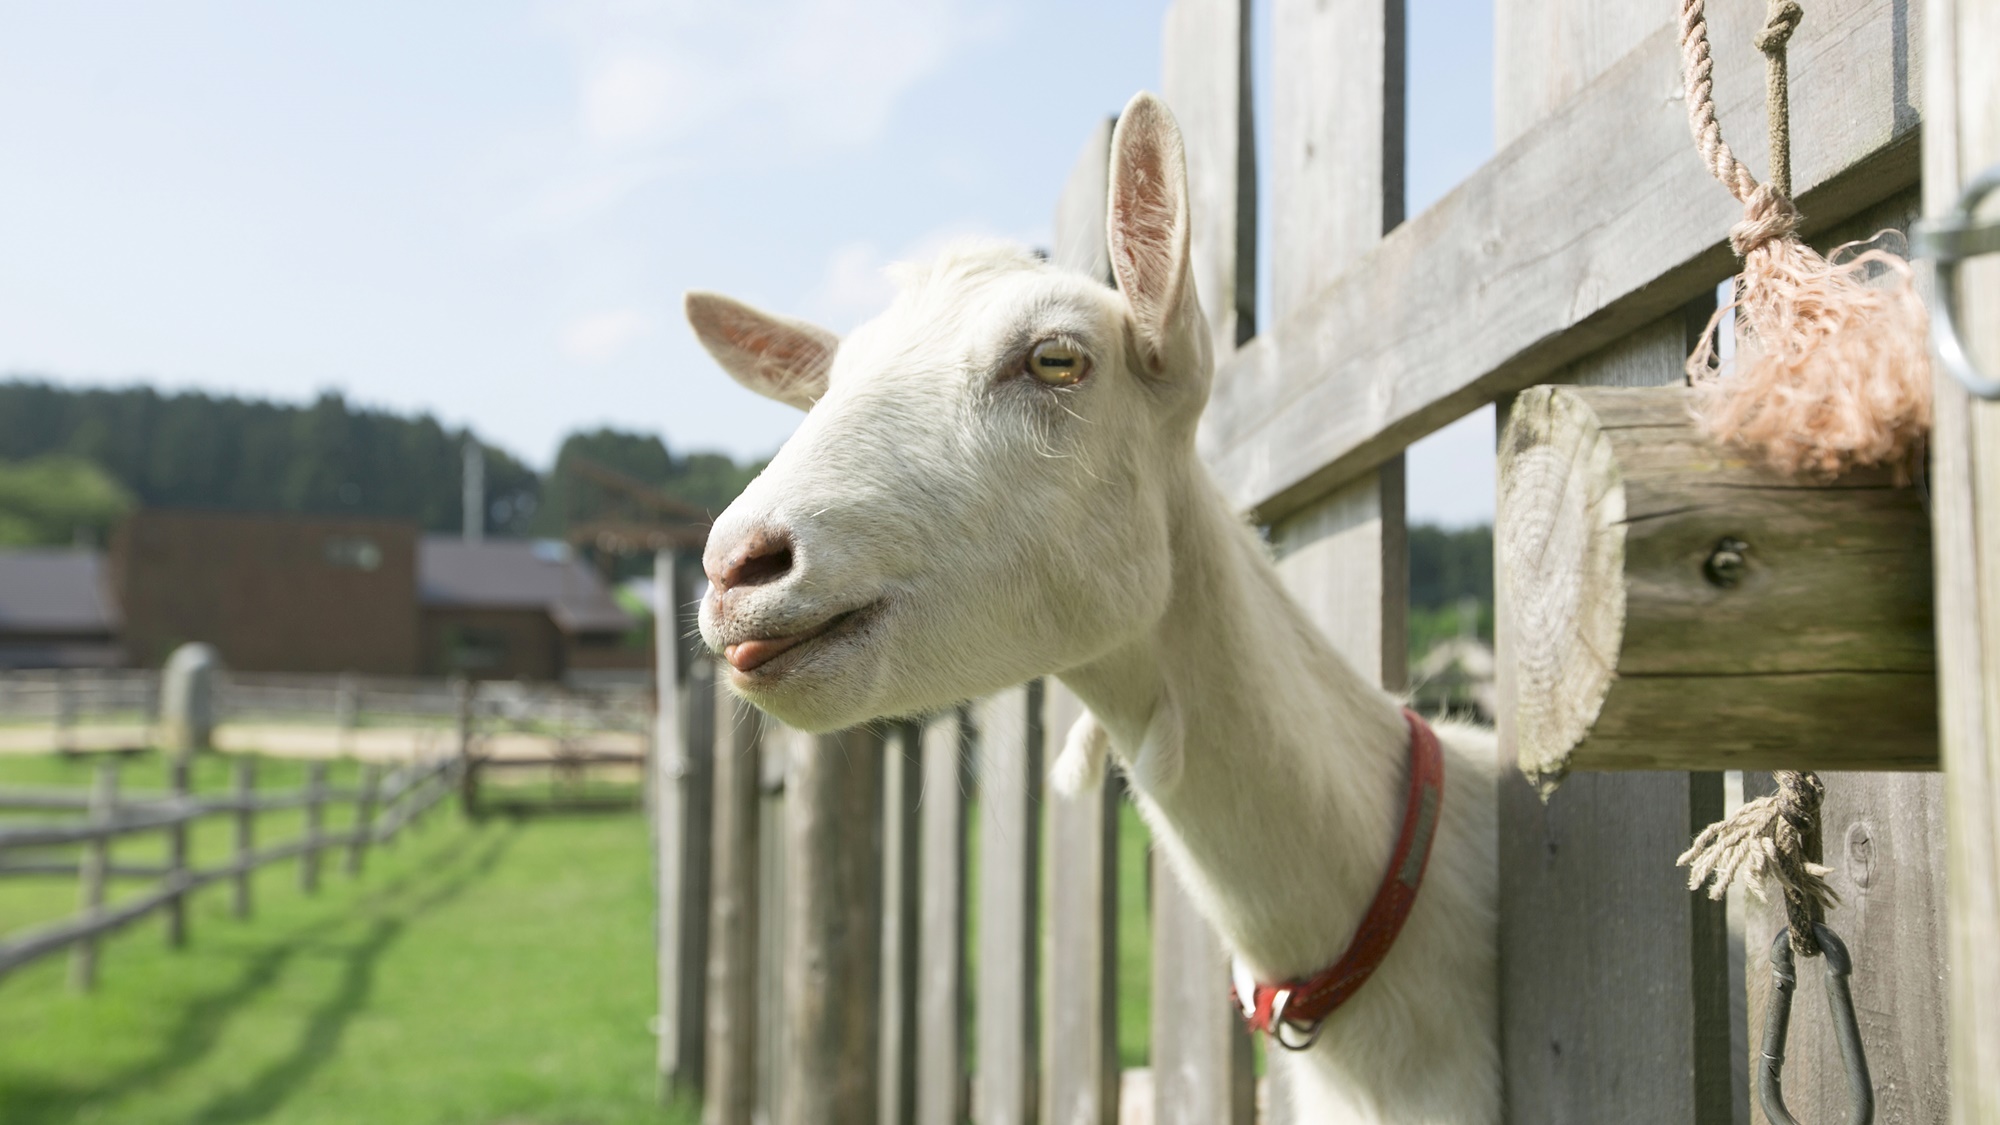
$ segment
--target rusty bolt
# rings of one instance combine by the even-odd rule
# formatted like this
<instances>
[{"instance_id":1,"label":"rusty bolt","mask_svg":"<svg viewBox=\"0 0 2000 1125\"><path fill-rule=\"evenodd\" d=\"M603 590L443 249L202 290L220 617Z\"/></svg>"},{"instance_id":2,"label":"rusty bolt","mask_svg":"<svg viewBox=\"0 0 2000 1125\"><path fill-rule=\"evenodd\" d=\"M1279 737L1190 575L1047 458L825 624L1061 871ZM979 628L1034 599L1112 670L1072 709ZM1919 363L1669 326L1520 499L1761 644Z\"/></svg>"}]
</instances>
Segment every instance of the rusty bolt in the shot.
<instances>
[{"instance_id":1,"label":"rusty bolt","mask_svg":"<svg viewBox=\"0 0 2000 1125\"><path fill-rule=\"evenodd\" d=\"M1721 588L1732 588L1739 584L1746 570L1746 556L1750 546L1743 541L1733 537L1725 537L1718 541L1704 564L1703 573L1710 583Z\"/></svg>"}]
</instances>

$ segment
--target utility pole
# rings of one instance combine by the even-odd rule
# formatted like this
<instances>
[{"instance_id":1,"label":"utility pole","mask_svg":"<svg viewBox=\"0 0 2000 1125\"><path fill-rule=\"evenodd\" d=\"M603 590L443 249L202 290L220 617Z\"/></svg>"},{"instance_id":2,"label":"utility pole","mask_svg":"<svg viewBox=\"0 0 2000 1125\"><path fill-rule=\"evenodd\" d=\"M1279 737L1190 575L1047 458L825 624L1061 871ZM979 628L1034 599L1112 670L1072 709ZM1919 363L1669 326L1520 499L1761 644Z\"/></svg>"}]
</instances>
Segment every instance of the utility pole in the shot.
<instances>
[{"instance_id":1,"label":"utility pole","mask_svg":"<svg viewBox=\"0 0 2000 1125\"><path fill-rule=\"evenodd\" d=\"M485 463L482 445L468 433L463 448L462 537L466 543L477 543L483 541L485 507Z\"/></svg>"}]
</instances>

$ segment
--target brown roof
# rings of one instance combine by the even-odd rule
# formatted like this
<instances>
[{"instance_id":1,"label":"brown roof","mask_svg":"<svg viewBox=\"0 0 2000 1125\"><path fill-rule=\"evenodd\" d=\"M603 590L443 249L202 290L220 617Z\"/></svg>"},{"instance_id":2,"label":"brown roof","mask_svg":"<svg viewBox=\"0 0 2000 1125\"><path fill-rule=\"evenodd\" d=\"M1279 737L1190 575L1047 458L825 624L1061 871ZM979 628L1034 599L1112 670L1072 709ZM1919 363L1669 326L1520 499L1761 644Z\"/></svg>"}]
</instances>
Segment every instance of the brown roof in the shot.
<instances>
[{"instance_id":1,"label":"brown roof","mask_svg":"<svg viewBox=\"0 0 2000 1125\"><path fill-rule=\"evenodd\" d=\"M574 557L567 545L558 541L492 539L474 543L453 536L428 535L421 538L418 551L418 596L424 606L493 609L544 609L563 632L621 632L636 626L636 620L618 605L596 571Z\"/></svg>"}]
</instances>

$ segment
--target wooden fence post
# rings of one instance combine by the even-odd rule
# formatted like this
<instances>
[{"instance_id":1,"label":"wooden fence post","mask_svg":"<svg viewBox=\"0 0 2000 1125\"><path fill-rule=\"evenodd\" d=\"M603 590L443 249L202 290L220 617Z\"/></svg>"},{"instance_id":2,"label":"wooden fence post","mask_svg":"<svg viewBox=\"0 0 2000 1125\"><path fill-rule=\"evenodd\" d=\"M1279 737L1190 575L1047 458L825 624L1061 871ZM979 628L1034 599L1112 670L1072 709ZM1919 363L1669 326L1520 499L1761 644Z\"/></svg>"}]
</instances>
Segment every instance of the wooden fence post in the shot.
<instances>
[{"instance_id":1,"label":"wooden fence post","mask_svg":"<svg viewBox=\"0 0 2000 1125\"><path fill-rule=\"evenodd\" d=\"M305 793L305 846L300 858L299 873L300 889L307 894L317 893L321 852L326 764L317 760L308 765ZM412 796L421 799L421 792Z\"/></svg>"},{"instance_id":2,"label":"wooden fence post","mask_svg":"<svg viewBox=\"0 0 2000 1125\"><path fill-rule=\"evenodd\" d=\"M369 763L362 766L359 792L356 800L355 819L345 865L348 876L358 876L363 869L367 849L372 840L374 815L380 787L380 765Z\"/></svg>"},{"instance_id":3,"label":"wooden fence post","mask_svg":"<svg viewBox=\"0 0 2000 1125\"><path fill-rule=\"evenodd\" d=\"M182 819L167 830L167 879L170 884L178 884L187 878L189 822ZM167 943L177 949L185 945L187 934L187 896L185 890L177 890L165 905ZM169 782L168 789L177 806L191 800L189 757L184 754L170 759L168 764Z\"/></svg>"},{"instance_id":4,"label":"wooden fence post","mask_svg":"<svg viewBox=\"0 0 2000 1125\"><path fill-rule=\"evenodd\" d=\"M761 768L761 715L717 683L716 751L714 756L713 847L707 962L705 1076L702 1087L704 1125L751 1125L756 1094L757 1050L760 1005L757 987L759 909L758 847Z\"/></svg>"},{"instance_id":5,"label":"wooden fence post","mask_svg":"<svg viewBox=\"0 0 2000 1125\"><path fill-rule=\"evenodd\" d=\"M919 970L916 1125L962 1125L967 1115L963 1038L965 1023L966 891L969 714L958 710L931 717L921 730L920 891Z\"/></svg>"},{"instance_id":6,"label":"wooden fence post","mask_svg":"<svg viewBox=\"0 0 2000 1125\"><path fill-rule=\"evenodd\" d=\"M1499 693L1500 1029L1507 1115L1517 1121L1618 1119L1632 1122L1727 1123L1732 1115L1727 917L1723 905L1686 889L1684 874L1671 863L1695 832L1723 815L1721 774L1677 772L1574 775L1544 803L1516 768L1515 607L1503 545L1496 545L1496 603ZM1665 385L1680 381L1691 338L1706 321L1713 302L1698 302L1569 367L1562 381L1594 385ZM1578 966L1592 967L1591 987L1576 988Z\"/></svg>"},{"instance_id":7,"label":"wooden fence post","mask_svg":"<svg viewBox=\"0 0 2000 1125\"><path fill-rule=\"evenodd\" d=\"M879 1112L879 980L881 929L882 738L878 731L862 728L818 737L811 750L796 757L787 797L788 898L783 1013L788 1028L779 1125L875 1122Z\"/></svg>"},{"instance_id":8,"label":"wooden fence post","mask_svg":"<svg viewBox=\"0 0 2000 1125\"><path fill-rule=\"evenodd\" d=\"M1975 400L1941 364L1933 369L1936 404L1932 469L1941 720L1948 836L1952 1120L1963 1125L2000 1119L2000 979L2000 774L2000 544L2000 403ZM1930 0L1924 14L1927 93L1923 103L1924 211L1932 217L1947 214L1966 185L2000 157L2000 0ZM1955 316L1960 334L1988 379L2000 377L2000 285L1990 255L1964 264ZM1983 214L1992 216L1994 200L1988 198Z\"/></svg>"},{"instance_id":9,"label":"wooden fence post","mask_svg":"<svg viewBox=\"0 0 2000 1125\"><path fill-rule=\"evenodd\" d=\"M456 717L455 729L456 739L455 751L458 759L461 811L469 818L478 816L478 769L473 757L476 697L476 687L468 678L460 677L453 682Z\"/></svg>"},{"instance_id":10,"label":"wooden fence post","mask_svg":"<svg viewBox=\"0 0 2000 1125\"><path fill-rule=\"evenodd\" d=\"M1190 193L1192 266L1219 363L1256 332L1257 169L1250 95L1250 3L1246 0L1175 0L1164 22L1163 92L1185 136ZM1154 1120L1161 1125L1248 1125L1254 1112L1253 1046L1228 998L1226 956L1219 935L1194 906L1170 868L1154 878L1152 900L1153 973L1151 1073ZM1367 179L1370 163L1342 166L1344 177ZM1321 70L1341 65L1330 57L1312 63ZM1365 118L1370 101L1349 109ZM1290 232L1277 244L1300 237Z\"/></svg>"},{"instance_id":11,"label":"wooden fence post","mask_svg":"<svg viewBox=\"0 0 2000 1125\"><path fill-rule=\"evenodd\" d=\"M234 834L235 858L241 869L234 876L232 910L237 919L247 919L251 913L254 846L255 811L252 805L256 798L255 787L256 759L246 755L236 760L234 789L237 805L234 815Z\"/></svg>"},{"instance_id":12,"label":"wooden fence post","mask_svg":"<svg viewBox=\"0 0 2000 1125\"><path fill-rule=\"evenodd\" d=\"M787 992L786 971L790 873L788 865L789 842L787 793L795 759L807 751L811 737L773 721L766 721L762 735L759 788L758 857L757 995L769 1016L759 1022L757 1034L755 1120L763 1125L782 1121L784 1060L787 1054L788 1028L782 1013Z\"/></svg>"},{"instance_id":13,"label":"wooden fence post","mask_svg":"<svg viewBox=\"0 0 2000 1125\"><path fill-rule=\"evenodd\" d=\"M74 730L77 714L76 692L68 669L56 669L53 676L55 741L58 751L68 751L74 749Z\"/></svg>"},{"instance_id":14,"label":"wooden fence post","mask_svg":"<svg viewBox=\"0 0 2000 1125\"><path fill-rule=\"evenodd\" d=\"M86 914L93 913L103 905L111 842L109 836L99 836L86 844L80 870L80 904ZM107 826L116 819L118 779L117 767L112 764L101 764L95 770L88 812L92 825ZM73 988L84 991L93 989L97 980L98 940L95 936L81 939L72 947L70 977Z\"/></svg>"},{"instance_id":15,"label":"wooden fence post","mask_svg":"<svg viewBox=\"0 0 2000 1125\"><path fill-rule=\"evenodd\" d=\"M708 925L709 789L708 765L712 748L708 728L696 729L698 723L714 721L712 662L697 659L684 668L679 628L692 595L675 552L664 550L656 554L655 598L656 712L653 747L652 809L656 900L656 975L658 992L656 1069L663 1101L677 1091L699 1091L703 1079L704 997L707 968L704 950Z\"/></svg>"},{"instance_id":16,"label":"wooden fence post","mask_svg":"<svg viewBox=\"0 0 2000 1125\"><path fill-rule=\"evenodd\" d=\"M344 757L353 753L353 733L360 720L360 691L353 673L341 673L337 682L335 700L335 724L337 732L336 753Z\"/></svg>"},{"instance_id":17,"label":"wooden fence post","mask_svg":"<svg viewBox=\"0 0 2000 1125\"><path fill-rule=\"evenodd\" d=\"M881 1111L878 1125L914 1125L916 1109L917 1044L924 1031L918 1020L919 971L920 803L923 793L921 770L921 725L898 722L884 747L883 912L882 972Z\"/></svg>"},{"instance_id":18,"label":"wooden fence post","mask_svg":"<svg viewBox=\"0 0 2000 1125\"><path fill-rule=\"evenodd\" d=\"M1037 681L995 693L976 704L979 809L976 1019L978 1049L973 1116L978 1125L1033 1125L1038 1101L1036 1002L1038 983L1042 780L1044 775L1043 684Z\"/></svg>"},{"instance_id":19,"label":"wooden fence post","mask_svg":"<svg viewBox=\"0 0 2000 1125\"><path fill-rule=\"evenodd\" d=\"M1117 1030L1117 951L1119 774L1108 772L1096 789L1067 798L1051 795L1048 803L1049 909L1043 1019L1046 1032L1041 1120L1052 1125L1118 1125L1120 1073ZM1064 686L1051 682L1046 689L1047 740L1058 747L1084 708Z\"/></svg>"}]
</instances>

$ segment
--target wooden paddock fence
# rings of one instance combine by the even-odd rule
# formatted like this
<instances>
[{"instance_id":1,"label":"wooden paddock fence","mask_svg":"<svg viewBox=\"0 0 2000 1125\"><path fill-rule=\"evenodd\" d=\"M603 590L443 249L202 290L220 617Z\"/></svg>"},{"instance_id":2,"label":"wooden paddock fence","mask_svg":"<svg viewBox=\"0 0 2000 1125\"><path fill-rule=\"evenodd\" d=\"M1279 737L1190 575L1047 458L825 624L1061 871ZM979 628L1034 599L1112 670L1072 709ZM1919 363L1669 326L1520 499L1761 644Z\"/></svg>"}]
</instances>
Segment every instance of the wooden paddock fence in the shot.
<instances>
[{"instance_id":1,"label":"wooden paddock fence","mask_svg":"<svg viewBox=\"0 0 2000 1125\"><path fill-rule=\"evenodd\" d=\"M642 757L650 741L654 707L651 683L620 683L591 688L513 681L470 681L440 678L236 672L224 669L215 678L212 704L216 722L215 743L223 749L306 756L351 756L383 760L461 751L460 741L470 732L486 757L502 760L604 756L628 763ZM0 671L0 752L135 750L161 743L163 673L150 669Z\"/></svg>"},{"instance_id":2,"label":"wooden paddock fence","mask_svg":"<svg viewBox=\"0 0 2000 1125\"><path fill-rule=\"evenodd\" d=\"M1672 858L1731 802L1764 790L1768 769L1809 764L1827 772L1824 835L1882 1122L2000 1121L2000 727L2000 637L1990 559L2000 556L2000 413L1942 373L1928 496L1869 478L1826 490L1768 478L1674 423L1684 365L1735 266L1727 238L1742 209L1703 167L1688 132L1674 0L1495 0L1495 156L1422 214L1404 214L1405 2L1271 0L1270 118L1254 119L1248 0L1173 0L1164 19L1163 93L1186 132L1196 280L1221 358L1199 448L1229 496L1267 530L1281 572L1304 609L1353 662L1393 691L1407 674L1404 448L1487 403L1499 406L1498 627L1500 1040L1508 1121L1760 1122L1747 1087L1775 920L1764 910L1690 894ZM1050 800L1041 772L1076 703L1054 683L1021 687L921 724L811 739L755 722L664 641L662 666L687 695L665 694L653 789L661 902L659 1064L668 1087L702 1091L709 1122L1062 1125L1122 1119L1115 1046L1114 793ZM1822 249L1944 212L2000 148L2000 0L1807 0L1789 49L1793 178L1807 236ZM1152 878L1151 1120L1163 1123L1242 1125L1258 1115L1252 1048L1228 1002L1221 945L1164 866ZM1710 0L1715 102L1725 134L1759 170L1764 121L1763 2ZM1103 231L1109 124L1091 130L1055 209L1055 258L1109 281ZM1785 1077L1788 1102L1802 1120L1846 1119L1835 1038L1814 1002L1795 1016ZM2000 371L1996 275L1967 267L1959 323ZM1283 1053L1273 1055L1262 1120L1290 1123ZM1608 664L1584 682L1549 673L1586 649ZM1268 300L1259 303L1258 220L1271 226ZM685 612L693 591L666 580L662 613ZM1591 500L1615 494L1627 515L1596 523ZM976 896L976 975L962 953Z\"/></svg>"},{"instance_id":3,"label":"wooden paddock fence","mask_svg":"<svg viewBox=\"0 0 2000 1125\"><path fill-rule=\"evenodd\" d=\"M328 786L326 762L310 762L303 788L261 791L257 786L257 761L246 756L233 761L234 786L228 795L195 795L189 787L189 762L184 758L169 758L165 791L127 791L121 783L132 767L114 760L97 765L90 789L0 787L0 812L34 814L34 820L0 819L0 877L77 878L82 908L75 916L0 937L0 978L41 958L69 949L74 983L85 990L95 986L101 939L156 913L165 915L168 944L178 947L188 940L188 897L204 887L226 881L233 885L232 910L237 918L248 918L252 908L252 874L272 864L296 859L301 891L316 892L325 854L340 853L348 876L361 873L370 847L388 845L453 791L462 763L457 756L442 756L385 770L377 763L362 764L357 787ZM208 818L227 818L235 825L230 859L204 868L190 864L189 837L192 826ZM286 841L257 845L257 814L302 809L306 826L299 837ZM165 836L165 861L145 864L114 861L113 842L155 833ZM110 879L153 879L153 883L115 902L105 902ZM323 828L328 809L344 805L353 808L352 825L336 832Z\"/></svg>"}]
</instances>

